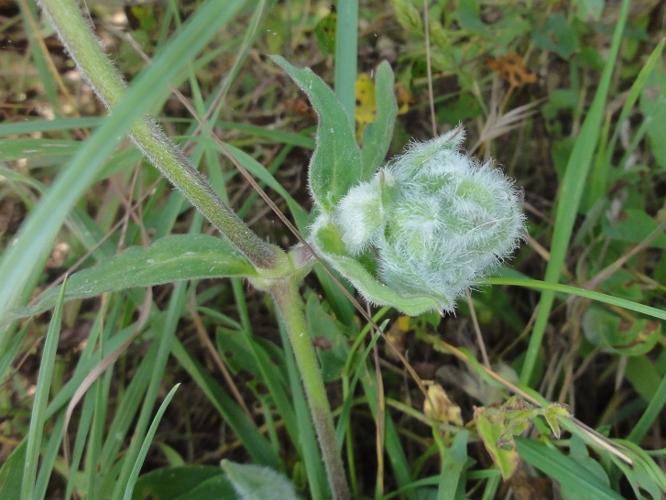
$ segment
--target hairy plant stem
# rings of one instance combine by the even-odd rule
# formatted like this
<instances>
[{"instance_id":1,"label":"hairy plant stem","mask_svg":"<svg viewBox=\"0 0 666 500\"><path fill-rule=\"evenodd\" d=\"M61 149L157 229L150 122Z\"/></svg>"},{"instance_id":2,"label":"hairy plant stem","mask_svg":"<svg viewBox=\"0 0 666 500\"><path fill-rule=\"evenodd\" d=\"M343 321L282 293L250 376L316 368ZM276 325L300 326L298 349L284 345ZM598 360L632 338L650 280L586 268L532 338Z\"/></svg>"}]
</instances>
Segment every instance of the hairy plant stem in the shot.
<instances>
[{"instance_id":1,"label":"hairy plant stem","mask_svg":"<svg viewBox=\"0 0 666 500\"><path fill-rule=\"evenodd\" d=\"M280 318L287 332L302 379L310 411L318 438L332 493L334 499L348 500L350 495L340 451L336 444L334 423L321 372L312 340L308 331L304 314L304 305L298 290L298 280L287 278L276 281L270 290Z\"/></svg>"},{"instance_id":2,"label":"hairy plant stem","mask_svg":"<svg viewBox=\"0 0 666 500\"><path fill-rule=\"evenodd\" d=\"M146 116L133 125L130 131L131 139L158 170L174 185L181 190L187 199L243 254L260 270L265 270L264 275L271 284L268 288L274 299L278 313L286 328L303 382L334 498L346 500L350 495L340 454L337 448L332 415L316 354L307 330L304 314L304 306L298 291L298 284L302 278L303 270L298 270L276 279L270 271L284 271L286 255L277 247L262 240L227 206L217 196L204 178L151 118ZM111 111L126 90L126 83L103 51L93 32L90 24L83 16L75 0L41 0L41 5L77 66L105 106Z\"/></svg>"},{"instance_id":3,"label":"hairy plant stem","mask_svg":"<svg viewBox=\"0 0 666 500\"><path fill-rule=\"evenodd\" d=\"M281 250L258 237L215 193L201 174L194 168L186 157L150 117L146 116L134 124L130 130L130 138L149 160L228 240L259 269L271 268ZM100 99L110 111L127 89L125 81L104 52L93 32L90 23L83 17L76 0L41 0L41 5L73 60Z\"/></svg>"}]
</instances>

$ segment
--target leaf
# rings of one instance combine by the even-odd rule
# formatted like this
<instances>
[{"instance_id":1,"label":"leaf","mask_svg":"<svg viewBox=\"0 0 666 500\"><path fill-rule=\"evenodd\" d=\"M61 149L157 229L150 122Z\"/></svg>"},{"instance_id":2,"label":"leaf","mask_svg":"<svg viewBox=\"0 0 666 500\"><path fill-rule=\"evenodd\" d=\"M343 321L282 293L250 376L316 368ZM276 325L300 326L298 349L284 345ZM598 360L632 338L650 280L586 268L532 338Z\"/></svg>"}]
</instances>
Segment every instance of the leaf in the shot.
<instances>
[{"instance_id":1,"label":"leaf","mask_svg":"<svg viewBox=\"0 0 666 500\"><path fill-rule=\"evenodd\" d=\"M558 451L543 444L524 438L517 438L517 451L524 460L550 477L567 486L567 490L577 498L593 498L597 500L620 500L622 497L613 491L600 479L592 474L570 457L564 455Z\"/></svg>"},{"instance_id":2,"label":"leaf","mask_svg":"<svg viewBox=\"0 0 666 500\"><path fill-rule=\"evenodd\" d=\"M569 418L571 415L567 407L557 403L552 403L547 405L544 409L543 415L555 438L559 439L561 434L560 425L560 418Z\"/></svg>"},{"instance_id":3,"label":"leaf","mask_svg":"<svg viewBox=\"0 0 666 500\"><path fill-rule=\"evenodd\" d=\"M221 466L230 481L234 487L241 500L246 500L267 499L271 498L280 499L297 499L298 497L292 485L287 478L268 467L249 464L238 464L225 459L221 461Z\"/></svg>"},{"instance_id":4,"label":"leaf","mask_svg":"<svg viewBox=\"0 0 666 500\"><path fill-rule=\"evenodd\" d=\"M652 350L660 339L662 331L660 322L642 319L634 320L621 319L618 315L599 307L592 306L585 312L582 322L583 331L586 339L594 345L602 347L606 351L628 356L640 356Z\"/></svg>"},{"instance_id":5,"label":"leaf","mask_svg":"<svg viewBox=\"0 0 666 500\"><path fill-rule=\"evenodd\" d=\"M31 498L38 497L35 487L40 456L44 447L44 427L47 420L47 407L53 381L57 351L61 330L61 323L64 298L64 292L69 284L67 278L59 290L55 310L50 321L40 359L40 363L27 438L27 447L23 472L23 480L21 490L21 498ZM42 465L42 471L45 466L46 459L44 457Z\"/></svg>"},{"instance_id":6,"label":"leaf","mask_svg":"<svg viewBox=\"0 0 666 500\"><path fill-rule=\"evenodd\" d=\"M505 431L504 424L495 420L487 408L475 408L474 415L477 430L483 442L486 449L491 456L493 463L497 466L505 480L511 477L519 463L519 457L516 451L514 442L511 439L510 448L500 447L502 437Z\"/></svg>"},{"instance_id":7,"label":"leaf","mask_svg":"<svg viewBox=\"0 0 666 500\"><path fill-rule=\"evenodd\" d=\"M366 73L360 73L357 78L355 84L355 94L356 100L355 115L355 119L357 123L357 135L362 136L364 130L366 125L373 122L376 117L375 90L375 85L370 76Z\"/></svg>"},{"instance_id":8,"label":"leaf","mask_svg":"<svg viewBox=\"0 0 666 500\"><path fill-rule=\"evenodd\" d=\"M450 447L447 451L445 455L441 470L440 481L438 489L438 500L453 500L459 497L460 490L464 489L464 481L461 480L468 459L467 450L467 445L469 434L467 430L461 430L456 434Z\"/></svg>"},{"instance_id":9,"label":"leaf","mask_svg":"<svg viewBox=\"0 0 666 500\"><path fill-rule=\"evenodd\" d=\"M482 283L488 284L501 285L523 286L529 288L555 293L562 293L582 297L611 305L616 306L660 319L666 320L666 311L655 307L649 306L627 299L590 290L562 284L524 278L502 277L493 277L485 279Z\"/></svg>"},{"instance_id":10,"label":"leaf","mask_svg":"<svg viewBox=\"0 0 666 500\"><path fill-rule=\"evenodd\" d=\"M189 498L193 500L204 500L210 498L233 498L235 493L232 486L226 479L223 472L217 466L185 465L177 467L160 468L149 472L141 476L137 482L133 495L133 500L174 500L178 498ZM195 496L193 492L211 481L215 481L216 487L206 496L201 495Z\"/></svg>"},{"instance_id":11,"label":"leaf","mask_svg":"<svg viewBox=\"0 0 666 500\"><path fill-rule=\"evenodd\" d=\"M663 227L660 228L659 223L642 210L634 209L627 209L622 212L620 220L613 223L608 223L604 217L603 233L607 238L630 243L639 243L650 236L655 232L659 231L662 234L656 234L649 243L650 247L666 249L666 236L663 232Z\"/></svg>"},{"instance_id":12,"label":"leaf","mask_svg":"<svg viewBox=\"0 0 666 500\"><path fill-rule=\"evenodd\" d=\"M377 67L374 90L374 106L376 110L374 121L366 126L363 135L363 147L361 152L363 173L361 180L369 180L384 161L392 140L395 121L398 111L394 87L394 75L389 63L384 61Z\"/></svg>"},{"instance_id":13,"label":"leaf","mask_svg":"<svg viewBox=\"0 0 666 500\"><path fill-rule=\"evenodd\" d=\"M64 301L93 297L105 292L117 291L131 288L152 286L176 281L207 278L234 277L249 277L256 276L256 272L251 264L243 257L233 250L229 244L220 238L204 235L172 235L160 239L148 247L132 247L100 264L73 274L69 279ZM61 287L49 289L32 305L14 312L13 319L33 315L52 308Z\"/></svg>"},{"instance_id":14,"label":"leaf","mask_svg":"<svg viewBox=\"0 0 666 500\"><path fill-rule=\"evenodd\" d=\"M544 50L554 52L564 59L568 59L578 47L578 38L576 32L562 13L557 13L549 16L544 26L533 34L533 38L536 45Z\"/></svg>"},{"instance_id":15,"label":"leaf","mask_svg":"<svg viewBox=\"0 0 666 500\"><path fill-rule=\"evenodd\" d=\"M333 55L335 51L335 41L337 18L336 12L330 12L317 23L314 29L314 33L317 44L321 52L326 55Z\"/></svg>"},{"instance_id":16,"label":"leaf","mask_svg":"<svg viewBox=\"0 0 666 500\"><path fill-rule=\"evenodd\" d=\"M622 446L622 451L630 457L633 462L633 466L629 466L624 462L613 455L610 456L616 466L621 469L629 482L637 498L646 498L640 493L645 492L649 493L653 500L658 500L663 498L666 493L666 474L660 467L641 447L636 444L626 440L615 439L613 442Z\"/></svg>"},{"instance_id":17,"label":"leaf","mask_svg":"<svg viewBox=\"0 0 666 500\"><path fill-rule=\"evenodd\" d=\"M179 383L173 386L160 405L155 415L145 436L129 477L125 489L123 500L131 500L134 488L138 479L139 474L149 450L162 418L167 408L181 384Z\"/></svg>"},{"instance_id":18,"label":"leaf","mask_svg":"<svg viewBox=\"0 0 666 500\"><path fill-rule=\"evenodd\" d=\"M314 337L314 342L321 365L322 377L324 378L324 382L328 383L338 379L346 361L348 348L347 343L347 339L342 330L342 326L326 313L321 302L313 295L309 295L306 305L306 316L308 329Z\"/></svg>"},{"instance_id":19,"label":"leaf","mask_svg":"<svg viewBox=\"0 0 666 500\"><path fill-rule=\"evenodd\" d=\"M21 494L21 486L23 475L23 471L27 445L27 441L24 439L11 453L4 461L0 469L0 495L4 498L20 498Z\"/></svg>"},{"instance_id":20,"label":"leaf","mask_svg":"<svg viewBox=\"0 0 666 500\"><path fill-rule=\"evenodd\" d=\"M585 469L587 473L594 477L607 486L610 486L610 481L602 465L598 462L589 456L587 448L581 438L575 435L570 437L570 456L581 468ZM576 488L570 488L568 483L561 483L561 490L564 500L577 500L578 497Z\"/></svg>"},{"instance_id":21,"label":"leaf","mask_svg":"<svg viewBox=\"0 0 666 500\"><path fill-rule=\"evenodd\" d=\"M346 194L349 189L360 181L362 173L360 152L355 140L352 124L338 99L330 88L315 74L308 68L296 68L280 56L272 56L272 60L288 73L308 97L319 118L316 146L309 167L309 186L315 203L325 212L330 212L339 200Z\"/></svg>"},{"instance_id":22,"label":"leaf","mask_svg":"<svg viewBox=\"0 0 666 500\"><path fill-rule=\"evenodd\" d=\"M432 419L462 427L463 423L460 407L451 401L444 389L439 383L432 383L428 385L426 398L424 399L423 412L427 417Z\"/></svg>"},{"instance_id":23,"label":"leaf","mask_svg":"<svg viewBox=\"0 0 666 500\"><path fill-rule=\"evenodd\" d=\"M367 301L373 304L391 306L404 313L413 316L417 316L425 312L439 309L440 304L438 298L425 295L401 295L376 279L359 261L347 253L338 231L333 224L324 224L313 228L313 241L316 247L320 250L321 256L354 285Z\"/></svg>"},{"instance_id":24,"label":"leaf","mask_svg":"<svg viewBox=\"0 0 666 500\"><path fill-rule=\"evenodd\" d=\"M398 22L406 31L420 33L423 31L423 24L419 10L413 5L412 0L391 0L391 3L395 12L396 18Z\"/></svg>"}]
</instances>

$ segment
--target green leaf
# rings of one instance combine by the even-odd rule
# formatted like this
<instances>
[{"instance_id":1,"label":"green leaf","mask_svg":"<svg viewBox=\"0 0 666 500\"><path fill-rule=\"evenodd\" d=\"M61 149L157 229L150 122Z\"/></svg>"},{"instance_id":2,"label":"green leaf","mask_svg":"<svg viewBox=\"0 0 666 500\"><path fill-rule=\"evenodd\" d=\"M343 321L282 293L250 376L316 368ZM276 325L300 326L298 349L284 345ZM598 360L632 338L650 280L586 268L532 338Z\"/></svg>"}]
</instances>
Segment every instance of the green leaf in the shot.
<instances>
[{"instance_id":1,"label":"green leaf","mask_svg":"<svg viewBox=\"0 0 666 500\"><path fill-rule=\"evenodd\" d=\"M33 402L27 439L27 447L23 472L23 478L21 490L21 498L36 498L35 483L40 454L43 447L44 427L47 420L46 411L53 378L57 351L61 330L61 322L64 299L64 294L69 280L65 280L57 296L56 308L50 321L43 349L41 354L37 385Z\"/></svg>"},{"instance_id":2,"label":"green leaf","mask_svg":"<svg viewBox=\"0 0 666 500\"><path fill-rule=\"evenodd\" d=\"M421 33L423 30L423 25L420 12L413 4L412 0L390 0L393 7L397 21L406 31L413 33Z\"/></svg>"},{"instance_id":3,"label":"green leaf","mask_svg":"<svg viewBox=\"0 0 666 500\"><path fill-rule=\"evenodd\" d=\"M555 292L578 296L641 313L650 316L664 320L666 320L666 311L655 307L649 306L630 300L621 297L617 297L595 291L557 283L551 283L544 281L522 278L504 277L494 277L483 280L484 284L523 286L528 288L555 293Z\"/></svg>"},{"instance_id":4,"label":"green leaf","mask_svg":"<svg viewBox=\"0 0 666 500\"><path fill-rule=\"evenodd\" d=\"M524 460L550 477L566 485L568 491L577 498L593 498L597 500L619 500L623 498L613 491L600 479L589 472L573 459L546 445L524 438L516 438L518 452Z\"/></svg>"},{"instance_id":5,"label":"green leaf","mask_svg":"<svg viewBox=\"0 0 666 500\"><path fill-rule=\"evenodd\" d=\"M663 227L659 228L659 223L642 210L634 209L628 209L622 212L621 219L611 224L604 217L603 234L611 239L632 243L639 243L656 231L661 231L650 242L649 246L656 248L666 249L666 236L663 232Z\"/></svg>"},{"instance_id":6,"label":"green leaf","mask_svg":"<svg viewBox=\"0 0 666 500\"><path fill-rule=\"evenodd\" d=\"M503 436L506 430L501 421L497 421L489 410L485 408L476 408L474 417L478 433L482 440L486 449L491 456L493 463L497 466L505 480L510 478L513 474L519 462L519 458L512 438L508 447L503 445Z\"/></svg>"},{"instance_id":7,"label":"green leaf","mask_svg":"<svg viewBox=\"0 0 666 500\"><path fill-rule=\"evenodd\" d=\"M306 305L306 316L308 327L308 331L312 332L315 337L318 357L321 365L322 376L325 382L329 383L338 379L346 361L346 357L348 349L347 344L347 339L342 330L341 325L328 315L322 306L322 303L313 295L309 295Z\"/></svg>"},{"instance_id":8,"label":"green leaf","mask_svg":"<svg viewBox=\"0 0 666 500\"><path fill-rule=\"evenodd\" d=\"M227 277L246 277L257 276L253 266L243 257L233 250L226 241L211 236L189 234L191 235L172 235L160 239L148 247L131 247L120 254L97 265L74 274L70 277L64 301L92 297L105 292L124 290L130 288L151 286L184 280ZM52 308L60 288L53 288L43 294L35 304L15 312L14 318L36 314Z\"/></svg>"},{"instance_id":9,"label":"green leaf","mask_svg":"<svg viewBox=\"0 0 666 500\"><path fill-rule=\"evenodd\" d=\"M590 457L586 446L582 439L575 435L570 437L570 457L591 476L596 478L606 486L610 486L610 481L602 465L594 459ZM578 497L576 488L570 488L568 484L562 482L561 487L562 495L565 500L577 500Z\"/></svg>"},{"instance_id":10,"label":"green leaf","mask_svg":"<svg viewBox=\"0 0 666 500\"><path fill-rule=\"evenodd\" d=\"M547 21L544 26L533 34L534 41L538 47L548 51L554 52L564 59L568 59L578 47L578 37L576 32L567 19L560 12L547 17Z\"/></svg>"},{"instance_id":11,"label":"green leaf","mask_svg":"<svg viewBox=\"0 0 666 500\"><path fill-rule=\"evenodd\" d=\"M23 471L26 453L27 443L24 439L11 453L5 460L0 468L0 495L4 498L20 498L22 478L23 478Z\"/></svg>"},{"instance_id":12,"label":"green leaf","mask_svg":"<svg viewBox=\"0 0 666 500\"><path fill-rule=\"evenodd\" d=\"M238 464L225 459L221 463L222 468L235 489L241 500L250 500L274 498L277 499L297 499L298 497L292 485L287 478L268 467L249 464Z\"/></svg>"},{"instance_id":13,"label":"green leaf","mask_svg":"<svg viewBox=\"0 0 666 500\"><path fill-rule=\"evenodd\" d=\"M330 212L341 197L345 195L349 189L360 181L362 173L360 152L354 136L353 126L342 105L331 89L315 74L308 68L296 68L279 56L272 56L272 60L288 73L308 97L319 118L317 133L317 144L311 159L309 170L309 186L316 204L326 212Z\"/></svg>"},{"instance_id":14,"label":"green leaf","mask_svg":"<svg viewBox=\"0 0 666 500\"><path fill-rule=\"evenodd\" d=\"M383 61L377 68L375 80L375 91L376 113L375 121L365 126L363 141L363 147L361 152L363 173L361 180L369 180L384 160L389 149L393 135L393 130L398 110L394 89L394 76L389 62Z\"/></svg>"},{"instance_id":15,"label":"green leaf","mask_svg":"<svg viewBox=\"0 0 666 500\"><path fill-rule=\"evenodd\" d=\"M583 316L582 325L585 338L594 345L602 347L606 351L629 356L640 356L647 353L653 349L662 336L661 323L644 319L632 320L621 319L617 314L595 306L588 309Z\"/></svg>"},{"instance_id":16,"label":"green leaf","mask_svg":"<svg viewBox=\"0 0 666 500\"><path fill-rule=\"evenodd\" d=\"M424 295L401 295L376 279L357 259L346 253L345 248L338 231L333 224L326 224L314 229L313 238L315 246L319 249L322 256L347 279L351 282L354 286L365 298L369 302L374 304L391 306L409 315L416 316L425 312L439 309L440 302L437 298Z\"/></svg>"},{"instance_id":17,"label":"green leaf","mask_svg":"<svg viewBox=\"0 0 666 500\"><path fill-rule=\"evenodd\" d=\"M333 55L335 51L335 40L337 17L336 12L330 12L317 23L314 29L314 33L317 44L321 52L326 55Z\"/></svg>"},{"instance_id":18,"label":"green leaf","mask_svg":"<svg viewBox=\"0 0 666 500\"><path fill-rule=\"evenodd\" d=\"M647 492L653 500L663 499L666 492L666 474L661 468L641 447L631 441L617 439L612 441L622 447L622 451L632 459L634 465L630 466L613 455L610 456L616 466L623 471L633 490L636 498L647 498L641 494Z\"/></svg>"},{"instance_id":19,"label":"green leaf","mask_svg":"<svg viewBox=\"0 0 666 500\"><path fill-rule=\"evenodd\" d=\"M560 427L560 419L565 418L570 418L571 416L567 407L557 403L552 403L545 406L543 415L555 438L559 439L561 434Z\"/></svg>"},{"instance_id":20,"label":"green leaf","mask_svg":"<svg viewBox=\"0 0 666 500\"><path fill-rule=\"evenodd\" d=\"M141 469L158 428L160 422L169 404L180 386L180 384L176 384L168 393L160 405L143 440L139 453L133 465L132 470L125 488L123 500L130 500Z\"/></svg>"},{"instance_id":21,"label":"green leaf","mask_svg":"<svg viewBox=\"0 0 666 500\"><path fill-rule=\"evenodd\" d=\"M467 445L469 434L465 429L457 433L450 448L447 451L442 465L439 485L438 490L438 500L455 500L458 496L459 490L464 490L464 481L461 480L468 459L467 450Z\"/></svg>"}]
</instances>

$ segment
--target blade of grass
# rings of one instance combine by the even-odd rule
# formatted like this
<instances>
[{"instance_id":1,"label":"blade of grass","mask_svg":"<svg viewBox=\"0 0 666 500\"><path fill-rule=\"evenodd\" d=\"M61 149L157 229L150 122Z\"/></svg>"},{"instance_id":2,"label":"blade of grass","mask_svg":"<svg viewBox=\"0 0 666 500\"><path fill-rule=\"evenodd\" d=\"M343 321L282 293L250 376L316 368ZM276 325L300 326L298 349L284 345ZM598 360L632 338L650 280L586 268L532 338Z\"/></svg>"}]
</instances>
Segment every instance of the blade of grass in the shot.
<instances>
[{"instance_id":1,"label":"blade of grass","mask_svg":"<svg viewBox=\"0 0 666 500\"><path fill-rule=\"evenodd\" d=\"M46 445L35 485L34 499L47 499L47 490L58 456L64 434L64 415L61 414L57 419L51 431L49 439Z\"/></svg>"},{"instance_id":2,"label":"blade of grass","mask_svg":"<svg viewBox=\"0 0 666 500\"><path fill-rule=\"evenodd\" d=\"M666 404L666 375L664 375L656 391L642 415L628 436L627 439L637 444L639 444L645 436L660 415L662 415L662 410Z\"/></svg>"},{"instance_id":3,"label":"blade of grass","mask_svg":"<svg viewBox=\"0 0 666 500\"><path fill-rule=\"evenodd\" d=\"M467 452L468 431L463 430L456 434L451 445L445 452L442 462L440 479L437 496L437 500L455 500L458 496L458 491L464 491L464 482L463 473L468 459Z\"/></svg>"},{"instance_id":4,"label":"blade of grass","mask_svg":"<svg viewBox=\"0 0 666 500\"><path fill-rule=\"evenodd\" d=\"M337 15L335 45L335 69L334 84L335 92L348 116L351 124L355 124L355 87L357 67L357 36L358 14L358 0L337 0Z\"/></svg>"},{"instance_id":5,"label":"blade of grass","mask_svg":"<svg viewBox=\"0 0 666 500\"><path fill-rule=\"evenodd\" d=\"M62 310L64 301L64 293L67 282L65 281L59 295L54 313L49 325L44 346L41 357L38 376L27 439L27 445L21 490L21 499L28 500L35 498L35 486L37 470L46 418L46 411L52 379L61 327Z\"/></svg>"},{"instance_id":6,"label":"blade of grass","mask_svg":"<svg viewBox=\"0 0 666 500\"><path fill-rule=\"evenodd\" d=\"M123 500L131 500L133 490L146 457L151 444L163 415L181 384L176 384L169 392L158 409L146 434L138 454L134 462L131 473L126 484Z\"/></svg>"},{"instance_id":7,"label":"blade of grass","mask_svg":"<svg viewBox=\"0 0 666 500\"><path fill-rule=\"evenodd\" d=\"M618 20L613 34L612 43L593 102L588 112L569 159L560 189L551 246L551 255L546 268L545 282L556 284L559 280L582 195L586 185L586 180L601 128L605 104L621 42L623 30L626 23L629 9L629 0L623 0ZM547 290L542 293L534 326L530 338L519 380L529 386L541 346L556 293L551 290Z\"/></svg>"},{"instance_id":8,"label":"blade of grass","mask_svg":"<svg viewBox=\"0 0 666 500\"><path fill-rule=\"evenodd\" d=\"M579 492L580 498L592 498L602 500L621 500L623 497L616 493L594 476L585 471L576 461L554 449L525 438L517 438L516 443L519 454L524 460L550 477L566 485L572 490L574 489Z\"/></svg>"},{"instance_id":9,"label":"blade of grass","mask_svg":"<svg viewBox=\"0 0 666 500\"><path fill-rule=\"evenodd\" d=\"M261 435L254 422L250 420L235 402L207 371L204 367L199 364L176 338L172 347L172 352L177 361L189 374L227 423L238 438L254 463L266 465L279 470L279 459L273 452L269 442Z\"/></svg>"},{"instance_id":10,"label":"blade of grass","mask_svg":"<svg viewBox=\"0 0 666 500\"><path fill-rule=\"evenodd\" d=\"M143 404L136 424L132 440L125 456L122 469L112 496L113 500L119 498L123 487L127 483L132 472L131 468L136 462L154 404L158 395L162 377L164 373L176 332L179 320L186 303L186 283L181 282L176 284L171 295L160 335L154 340L159 344L157 356L152 368L151 378L143 400ZM190 235L195 235L200 232L203 220L200 213L196 212L190 228Z\"/></svg>"},{"instance_id":11,"label":"blade of grass","mask_svg":"<svg viewBox=\"0 0 666 500\"><path fill-rule=\"evenodd\" d=\"M489 278L483 281L488 284L518 286L540 290L550 294L561 293L579 296L611 305L620 307L660 319L666 320L666 310L659 309L655 307L644 305L631 300L613 296L595 291L557 283L551 283L546 281L518 278Z\"/></svg>"}]
</instances>

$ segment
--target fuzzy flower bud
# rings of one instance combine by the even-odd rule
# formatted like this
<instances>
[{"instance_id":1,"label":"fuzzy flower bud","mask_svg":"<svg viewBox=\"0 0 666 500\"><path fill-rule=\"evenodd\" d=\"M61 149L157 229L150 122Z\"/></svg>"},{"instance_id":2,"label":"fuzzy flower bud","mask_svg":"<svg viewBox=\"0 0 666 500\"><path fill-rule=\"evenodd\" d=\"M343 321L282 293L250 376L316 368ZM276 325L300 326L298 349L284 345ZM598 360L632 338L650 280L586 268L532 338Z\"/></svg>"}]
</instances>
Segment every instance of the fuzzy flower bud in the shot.
<instances>
[{"instance_id":1,"label":"fuzzy flower bud","mask_svg":"<svg viewBox=\"0 0 666 500\"><path fill-rule=\"evenodd\" d=\"M489 163L481 164L459 151L464 135L463 129L459 128L429 142L412 144L406 152L378 171L371 180L355 186L340 200L329 221L336 227L348 254L357 258L372 256L375 262L375 274L382 283L404 297L427 296L433 298L440 310L453 311L457 297L486 275L516 248L524 232L524 217L521 207L521 197L511 181Z\"/></svg>"}]
</instances>

